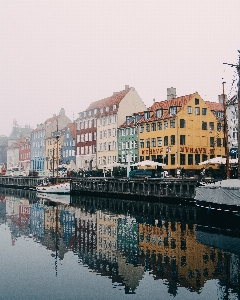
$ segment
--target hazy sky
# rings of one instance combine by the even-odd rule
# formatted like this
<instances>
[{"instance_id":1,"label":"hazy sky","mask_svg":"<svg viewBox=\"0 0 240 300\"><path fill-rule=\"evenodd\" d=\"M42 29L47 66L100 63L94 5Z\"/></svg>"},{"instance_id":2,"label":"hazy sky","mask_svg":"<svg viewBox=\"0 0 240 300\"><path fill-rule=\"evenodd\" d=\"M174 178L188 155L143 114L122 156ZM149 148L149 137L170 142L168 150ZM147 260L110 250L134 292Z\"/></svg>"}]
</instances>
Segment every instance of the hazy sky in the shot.
<instances>
[{"instance_id":1,"label":"hazy sky","mask_svg":"<svg viewBox=\"0 0 240 300\"><path fill-rule=\"evenodd\" d=\"M217 96L222 93L222 77L226 80L225 90L228 95L236 91L236 82L232 85L232 81L237 78L235 69L222 64L223 62L238 63L238 49L240 49L240 21L239 17L240 7L240 0L97 0L0 0L0 93L1 105L0 134L9 135L15 118L19 125L30 124L33 128L59 111L61 107L65 108L67 116L71 119L76 118L79 112L85 110L91 102L110 96L115 91L123 90L126 85L134 86L147 107L152 104L153 98L157 101L166 100L167 87L176 87L178 97L198 91L204 100L217 101Z\"/></svg>"}]
</instances>

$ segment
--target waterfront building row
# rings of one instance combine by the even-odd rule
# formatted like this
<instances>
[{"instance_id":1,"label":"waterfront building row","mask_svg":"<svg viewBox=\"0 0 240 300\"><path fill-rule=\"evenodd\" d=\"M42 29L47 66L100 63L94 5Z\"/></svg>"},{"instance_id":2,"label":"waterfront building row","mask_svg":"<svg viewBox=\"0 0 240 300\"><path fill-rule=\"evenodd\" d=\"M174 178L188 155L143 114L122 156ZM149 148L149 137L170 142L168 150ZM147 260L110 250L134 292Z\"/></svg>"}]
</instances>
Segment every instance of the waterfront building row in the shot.
<instances>
[{"instance_id":1,"label":"waterfront building row","mask_svg":"<svg viewBox=\"0 0 240 300\"><path fill-rule=\"evenodd\" d=\"M165 169L170 171L170 175L175 175L177 169L184 167L191 175L199 171L201 167L198 163L213 157L225 155L225 141L223 121L223 106L219 103L206 101L197 93L179 97L176 96L176 88L168 89L167 101L154 102L148 109L135 89L126 85L123 91L113 93L111 96L91 103L85 111L79 113L78 118L72 122L65 114L65 110L61 109L60 113L48 119L25 136L25 142L18 140L8 146L7 163L8 169L17 165L25 169L29 168L38 171L46 171L57 166L57 157L59 165L65 164L76 170L84 170L103 169L105 165L115 162L120 162L124 164L150 159L166 164ZM56 149L56 137L60 148Z\"/></svg>"}]
</instances>

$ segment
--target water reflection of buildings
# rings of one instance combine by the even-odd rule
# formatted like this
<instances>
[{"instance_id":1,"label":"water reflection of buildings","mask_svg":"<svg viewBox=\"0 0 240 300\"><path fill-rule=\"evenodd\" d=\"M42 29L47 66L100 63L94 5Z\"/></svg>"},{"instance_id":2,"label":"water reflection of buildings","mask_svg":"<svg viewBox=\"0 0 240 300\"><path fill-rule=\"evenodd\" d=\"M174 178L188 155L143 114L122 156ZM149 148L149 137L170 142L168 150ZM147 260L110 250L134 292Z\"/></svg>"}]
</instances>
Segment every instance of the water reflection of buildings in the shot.
<instances>
[{"instance_id":1,"label":"water reflection of buildings","mask_svg":"<svg viewBox=\"0 0 240 300\"><path fill-rule=\"evenodd\" d=\"M28 199L16 197L12 195L0 200L0 213L4 221L4 208L8 225L15 239L19 236L31 235L35 241L40 243L63 260L66 251L72 251L78 256L80 264L87 265L92 271L107 277L111 280L113 285L123 286L126 294L136 292L145 272L149 271L155 279L163 279L167 280L169 294L176 295L179 285L193 291L200 292L206 281L210 279L219 279L221 284L227 284L226 278L230 279L230 286L236 287L239 281L239 257L237 253L231 253L231 249L221 248L221 243L216 246L207 243L203 238L200 242L196 236L197 232L193 220L189 220L189 215L195 216L194 211L180 222L180 214L176 214L179 208L158 206L149 204L146 215L132 212L125 213L118 211L126 205L126 201L119 200L117 212L104 208L105 202L98 201L98 205L89 206L89 201L87 206L80 204L74 204L74 206L68 206L61 204L33 201L29 203ZM151 218L150 211L155 211L160 218ZM166 212L159 215L159 211ZM114 206L109 201L109 206ZM171 215L170 211L175 213Z\"/></svg>"},{"instance_id":2,"label":"water reflection of buildings","mask_svg":"<svg viewBox=\"0 0 240 300\"><path fill-rule=\"evenodd\" d=\"M144 257L147 269L151 270L156 279L168 279L169 283L169 292L174 295L176 295L178 285L183 286L193 291L199 291L203 286L207 279L218 278L218 279L226 275L227 259L223 252L199 243L198 243L196 239L195 224L194 226L182 223L168 222L157 222L157 220L155 225L139 224L139 247L141 250Z\"/></svg>"}]
</instances>

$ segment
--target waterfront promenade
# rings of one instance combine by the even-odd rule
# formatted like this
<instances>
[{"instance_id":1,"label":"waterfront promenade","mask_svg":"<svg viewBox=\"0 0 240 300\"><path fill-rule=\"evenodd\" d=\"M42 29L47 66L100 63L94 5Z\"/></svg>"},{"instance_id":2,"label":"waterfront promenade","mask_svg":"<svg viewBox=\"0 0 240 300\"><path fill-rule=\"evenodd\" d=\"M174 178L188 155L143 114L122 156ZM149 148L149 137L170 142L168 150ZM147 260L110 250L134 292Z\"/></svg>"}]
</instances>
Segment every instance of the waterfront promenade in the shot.
<instances>
[{"instance_id":1,"label":"waterfront promenade","mask_svg":"<svg viewBox=\"0 0 240 300\"><path fill-rule=\"evenodd\" d=\"M190 200L194 199L197 184L197 180L193 178L187 178L183 179L177 178L167 178L163 179L157 178L147 178L137 179L105 177L87 177L83 178L73 178L69 179L63 178L58 179L61 181L66 180L70 180L71 184L71 194L83 194L94 195L104 197L115 197L122 198L147 200L167 199L183 199ZM0 179L0 186L17 188L28 189L35 189L38 184L44 179L40 177L12 177L2 176Z\"/></svg>"}]
</instances>

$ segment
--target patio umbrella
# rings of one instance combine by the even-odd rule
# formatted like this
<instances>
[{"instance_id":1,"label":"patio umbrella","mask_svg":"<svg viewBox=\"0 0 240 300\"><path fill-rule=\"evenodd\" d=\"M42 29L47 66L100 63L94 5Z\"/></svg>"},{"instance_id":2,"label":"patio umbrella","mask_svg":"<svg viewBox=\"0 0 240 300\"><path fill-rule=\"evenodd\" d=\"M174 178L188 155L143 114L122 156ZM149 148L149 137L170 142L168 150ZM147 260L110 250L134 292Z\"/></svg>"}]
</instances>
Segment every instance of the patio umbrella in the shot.
<instances>
[{"instance_id":1,"label":"patio umbrella","mask_svg":"<svg viewBox=\"0 0 240 300\"><path fill-rule=\"evenodd\" d=\"M126 167L128 166L117 162L115 162L102 166L107 169L112 169L114 167Z\"/></svg>"},{"instance_id":2,"label":"patio umbrella","mask_svg":"<svg viewBox=\"0 0 240 300\"><path fill-rule=\"evenodd\" d=\"M161 163L153 161L147 160L143 161L130 165L133 166L145 166L149 167L154 166L162 166L162 167L166 165L166 164Z\"/></svg>"},{"instance_id":3,"label":"patio umbrella","mask_svg":"<svg viewBox=\"0 0 240 300\"><path fill-rule=\"evenodd\" d=\"M215 157L213 158L212 158L208 160L204 161L200 163L199 164L199 165L212 164L226 164L226 158L224 157ZM238 163L238 159L229 159L229 163Z\"/></svg>"}]
</instances>

